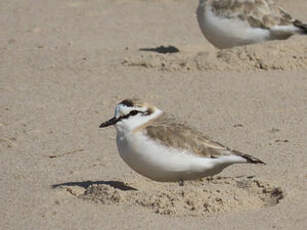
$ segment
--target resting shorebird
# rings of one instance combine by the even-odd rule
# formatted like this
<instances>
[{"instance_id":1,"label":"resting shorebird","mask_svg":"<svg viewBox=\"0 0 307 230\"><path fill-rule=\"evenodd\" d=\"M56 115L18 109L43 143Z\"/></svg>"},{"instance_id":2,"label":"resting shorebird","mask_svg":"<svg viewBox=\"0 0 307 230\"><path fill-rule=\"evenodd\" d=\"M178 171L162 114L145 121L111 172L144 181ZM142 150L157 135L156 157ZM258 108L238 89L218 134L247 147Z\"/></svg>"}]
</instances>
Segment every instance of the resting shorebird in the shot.
<instances>
[{"instance_id":1,"label":"resting shorebird","mask_svg":"<svg viewBox=\"0 0 307 230\"><path fill-rule=\"evenodd\" d=\"M116 106L115 112L115 116L111 119L101 124L100 128L114 125L117 131L117 146L121 157L130 167L140 174L153 180L167 182L190 180L214 175L220 172L226 167L232 164L239 163L265 164L262 161L252 156L229 148L217 142L210 140L200 132L181 123L177 123L173 117L168 115L156 107L148 103L144 103L137 99L125 99Z\"/></svg>"},{"instance_id":2,"label":"resting shorebird","mask_svg":"<svg viewBox=\"0 0 307 230\"><path fill-rule=\"evenodd\" d=\"M200 28L206 39L219 49L230 48L236 46L251 44L272 40L281 40L286 39L295 34L307 34L307 24L304 24L298 20L293 19L291 16L282 9L274 4L272 0L199 0L199 5L197 11L197 17Z\"/></svg>"}]
</instances>

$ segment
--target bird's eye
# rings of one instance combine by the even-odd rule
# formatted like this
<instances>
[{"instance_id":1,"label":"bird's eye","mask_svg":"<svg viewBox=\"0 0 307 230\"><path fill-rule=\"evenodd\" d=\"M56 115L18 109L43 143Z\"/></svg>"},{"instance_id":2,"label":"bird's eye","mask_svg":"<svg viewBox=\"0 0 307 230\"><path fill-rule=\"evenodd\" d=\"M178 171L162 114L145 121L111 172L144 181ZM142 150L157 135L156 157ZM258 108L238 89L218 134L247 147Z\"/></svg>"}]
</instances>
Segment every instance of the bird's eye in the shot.
<instances>
[{"instance_id":1,"label":"bird's eye","mask_svg":"<svg viewBox=\"0 0 307 230\"><path fill-rule=\"evenodd\" d=\"M139 112L137 110L133 110L128 114L133 116L137 114Z\"/></svg>"}]
</instances>

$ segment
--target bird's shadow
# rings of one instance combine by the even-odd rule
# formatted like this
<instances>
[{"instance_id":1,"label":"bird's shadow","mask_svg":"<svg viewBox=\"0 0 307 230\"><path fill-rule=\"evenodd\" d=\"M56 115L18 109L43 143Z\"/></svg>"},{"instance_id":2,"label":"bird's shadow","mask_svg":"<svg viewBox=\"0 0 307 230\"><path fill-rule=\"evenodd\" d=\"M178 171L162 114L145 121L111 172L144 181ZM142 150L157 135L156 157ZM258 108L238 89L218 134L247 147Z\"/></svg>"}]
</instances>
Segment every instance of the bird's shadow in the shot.
<instances>
[{"instance_id":1,"label":"bird's shadow","mask_svg":"<svg viewBox=\"0 0 307 230\"><path fill-rule=\"evenodd\" d=\"M141 48L139 49L140 51L155 52L163 54L172 53L178 53L179 51L179 49L174 46L170 46L172 45L168 46L160 46L152 48Z\"/></svg>"},{"instance_id":2,"label":"bird's shadow","mask_svg":"<svg viewBox=\"0 0 307 230\"><path fill-rule=\"evenodd\" d=\"M52 185L51 188L55 189L56 188L64 186L77 186L82 187L86 189L90 186L93 185L108 185L116 189L118 189L124 191L132 191L130 190L136 191L137 189L133 187L127 185L123 182L119 181L82 181L80 182L69 182L57 184Z\"/></svg>"}]
</instances>

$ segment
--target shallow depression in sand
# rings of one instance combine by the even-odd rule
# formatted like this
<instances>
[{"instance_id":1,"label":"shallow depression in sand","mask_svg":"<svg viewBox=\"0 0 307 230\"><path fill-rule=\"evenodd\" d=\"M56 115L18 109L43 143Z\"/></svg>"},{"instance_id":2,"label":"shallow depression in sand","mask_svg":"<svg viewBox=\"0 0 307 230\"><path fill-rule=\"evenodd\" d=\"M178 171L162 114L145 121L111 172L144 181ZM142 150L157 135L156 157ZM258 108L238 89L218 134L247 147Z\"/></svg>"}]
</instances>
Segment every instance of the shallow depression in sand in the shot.
<instances>
[{"instance_id":1,"label":"shallow depression in sand","mask_svg":"<svg viewBox=\"0 0 307 230\"><path fill-rule=\"evenodd\" d=\"M222 50L214 49L205 50L201 47L194 47L193 49L184 47L173 47L178 49L178 52L161 52L159 51L161 47L141 49L136 53L125 58L121 63L123 65L129 67L139 67L158 70L161 71L179 71L183 72L194 71L234 71L238 72L276 70L307 70L307 48L306 37L298 36L288 40L267 42L247 46L237 47Z\"/></svg>"},{"instance_id":2,"label":"shallow depression in sand","mask_svg":"<svg viewBox=\"0 0 307 230\"><path fill-rule=\"evenodd\" d=\"M278 187L271 184L252 177L229 178L218 177L214 178L208 178L197 181L185 182L184 186L180 186L176 183L161 183L151 182L150 186L139 183L135 183L132 187L120 182L109 182L97 184L93 183L83 188L79 186L62 186L67 191L81 199L93 201L106 205L116 205L135 206L148 209L155 213L159 214L177 216L208 216L231 211L240 211L252 209L258 209L277 205L284 195L283 191Z\"/></svg>"}]
</instances>

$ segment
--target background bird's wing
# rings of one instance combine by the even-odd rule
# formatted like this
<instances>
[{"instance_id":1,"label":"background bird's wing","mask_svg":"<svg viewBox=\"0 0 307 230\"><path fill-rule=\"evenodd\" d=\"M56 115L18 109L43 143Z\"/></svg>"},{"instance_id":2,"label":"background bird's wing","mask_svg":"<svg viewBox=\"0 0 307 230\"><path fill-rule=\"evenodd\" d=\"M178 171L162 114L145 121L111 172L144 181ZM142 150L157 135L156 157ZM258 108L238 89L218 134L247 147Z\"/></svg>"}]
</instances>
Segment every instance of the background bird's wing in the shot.
<instances>
[{"instance_id":1,"label":"background bird's wing","mask_svg":"<svg viewBox=\"0 0 307 230\"><path fill-rule=\"evenodd\" d=\"M289 14L281 8L276 5L273 1L269 0L242 1L238 0L212 0L212 9L215 13L217 15L230 18L238 18L249 23L250 26L260 28L265 28L269 29L274 26L292 25L294 20L292 18L290 14Z\"/></svg>"}]
</instances>

